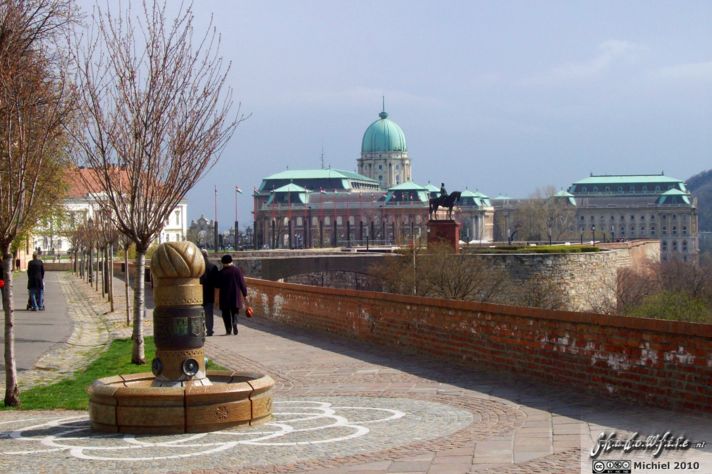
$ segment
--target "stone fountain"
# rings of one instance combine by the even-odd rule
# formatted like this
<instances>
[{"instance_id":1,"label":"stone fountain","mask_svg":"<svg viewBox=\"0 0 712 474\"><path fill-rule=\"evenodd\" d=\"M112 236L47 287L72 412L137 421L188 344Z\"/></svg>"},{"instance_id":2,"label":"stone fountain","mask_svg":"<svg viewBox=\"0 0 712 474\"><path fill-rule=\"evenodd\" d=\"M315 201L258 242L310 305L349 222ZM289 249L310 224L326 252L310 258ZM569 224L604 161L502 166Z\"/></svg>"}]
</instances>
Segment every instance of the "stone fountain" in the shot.
<instances>
[{"instance_id":1,"label":"stone fountain","mask_svg":"<svg viewBox=\"0 0 712 474\"><path fill-rule=\"evenodd\" d=\"M92 429L105 432L166 434L208 432L239 425L253 425L271 419L273 379L267 375L244 372L206 371L204 352L205 330L202 303L202 289L198 280L204 269L204 261L198 248L192 242L168 242L160 245L151 260L151 270L154 281L154 338L157 350L151 373L112 376L95 381L89 388L89 411Z\"/></svg>"}]
</instances>

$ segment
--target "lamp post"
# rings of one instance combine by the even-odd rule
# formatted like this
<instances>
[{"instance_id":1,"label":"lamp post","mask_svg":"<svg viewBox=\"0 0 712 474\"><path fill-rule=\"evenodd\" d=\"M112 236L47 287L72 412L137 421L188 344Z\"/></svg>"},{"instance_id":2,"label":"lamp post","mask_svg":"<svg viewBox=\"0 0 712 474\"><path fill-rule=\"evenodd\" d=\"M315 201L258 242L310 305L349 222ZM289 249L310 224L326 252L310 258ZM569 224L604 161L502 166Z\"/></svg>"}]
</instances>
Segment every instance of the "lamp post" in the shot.
<instances>
[{"instance_id":1,"label":"lamp post","mask_svg":"<svg viewBox=\"0 0 712 474\"><path fill-rule=\"evenodd\" d=\"M591 228L592 234L592 244L595 245L595 224L592 224Z\"/></svg>"},{"instance_id":2,"label":"lamp post","mask_svg":"<svg viewBox=\"0 0 712 474\"><path fill-rule=\"evenodd\" d=\"M580 244L583 245L583 238L584 228L582 225L580 228Z\"/></svg>"},{"instance_id":3,"label":"lamp post","mask_svg":"<svg viewBox=\"0 0 712 474\"><path fill-rule=\"evenodd\" d=\"M615 229L614 225L611 225L611 242L615 242Z\"/></svg>"},{"instance_id":4,"label":"lamp post","mask_svg":"<svg viewBox=\"0 0 712 474\"><path fill-rule=\"evenodd\" d=\"M242 190L236 184L235 189L235 208L234 231L234 250L237 251L239 243L239 233L238 235L239 230L238 215L238 194L242 193Z\"/></svg>"}]
</instances>

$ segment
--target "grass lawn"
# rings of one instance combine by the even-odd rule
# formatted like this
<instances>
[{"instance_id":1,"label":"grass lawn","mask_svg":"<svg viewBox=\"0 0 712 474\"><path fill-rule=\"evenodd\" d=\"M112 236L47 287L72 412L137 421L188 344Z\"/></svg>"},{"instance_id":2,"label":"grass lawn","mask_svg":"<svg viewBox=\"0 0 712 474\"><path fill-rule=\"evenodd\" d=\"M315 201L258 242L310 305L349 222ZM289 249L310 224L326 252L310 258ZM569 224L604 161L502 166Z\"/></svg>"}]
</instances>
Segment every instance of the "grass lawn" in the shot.
<instances>
[{"instance_id":1,"label":"grass lawn","mask_svg":"<svg viewBox=\"0 0 712 474\"><path fill-rule=\"evenodd\" d=\"M116 375L151 371L150 363L155 356L155 347L153 337L145 337L145 353L148 363L143 365L135 365L131 363L131 355L132 343L130 339L121 339L113 341L107 351L102 354L83 371L71 377L47 386L38 386L20 393L21 409L25 410L38 409L73 409L82 410L88 408L88 397L86 390L96 379ZM224 369L209 360L207 368L213 370L219 370ZM1 404L0 409L8 409Z\"/></svg>"}]
</instances>

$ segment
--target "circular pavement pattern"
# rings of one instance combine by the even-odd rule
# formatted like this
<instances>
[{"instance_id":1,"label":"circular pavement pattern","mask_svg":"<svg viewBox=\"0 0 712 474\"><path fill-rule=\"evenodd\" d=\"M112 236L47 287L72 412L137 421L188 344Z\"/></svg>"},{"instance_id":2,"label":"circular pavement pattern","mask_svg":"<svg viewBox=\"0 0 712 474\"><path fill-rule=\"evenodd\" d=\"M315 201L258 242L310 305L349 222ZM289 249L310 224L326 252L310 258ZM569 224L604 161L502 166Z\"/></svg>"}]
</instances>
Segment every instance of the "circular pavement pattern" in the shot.
<instances>
[{"instance_id":1,"label":"circular pavement pattern","mask_svg":"<svg viewBox=\"0 0 712 474\"><path fill-rule=\"evenodd\" d=\"M137 435L112 435L93 433L89 428L88 416L82 412L63 411L43 412L5 412L0 419L0 462L6 472L34 472L38 471L67 472L127 471L146 472L187 471L199 469L228 468L238 471L242 469L372 453L397 447L444 437L479 421L472 412L436 402L401 398L351 397L310 397L306 398L287 398L275 400L273 420L263 425L208 433L163 436Z\"/></svg>"}]
</instances>

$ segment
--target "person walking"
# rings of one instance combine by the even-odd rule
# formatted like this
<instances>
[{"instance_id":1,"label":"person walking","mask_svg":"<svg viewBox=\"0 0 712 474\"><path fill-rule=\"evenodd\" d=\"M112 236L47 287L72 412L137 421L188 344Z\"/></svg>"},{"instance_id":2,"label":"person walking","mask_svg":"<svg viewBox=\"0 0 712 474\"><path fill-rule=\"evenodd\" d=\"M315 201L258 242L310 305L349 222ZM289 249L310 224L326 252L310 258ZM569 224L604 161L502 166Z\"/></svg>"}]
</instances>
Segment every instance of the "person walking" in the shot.
<instances>
[{"instance_id":1,"label":"person walking","mask_svg":"<svg viewBox=\"0 0 712 474\"><path fill-rule=\"evenodd\" d=\"M247 300L247 290L242 272L238 267L233 264L232 256L228 254L223 256L221 259L223 266L219 273L219 302L226 331L226 335L234 334L238 335L237 318L238 313L244 299L245 305Z\"/></svg>"},{"instance_id":2,"label":"person walking","mask_svg":"<svg viewBox=\"0 0 712 474\"><path fill-rule=\"evenodd\" d=\"M27 270L28 282L27 287L29 291L31 311L42 311L45 309L44 304L44 268L42 260L39 257L37 253L33 253L33 259L28 264Z\"/></svg>"},{"instance_id":3,"label":"person walking","mask_svg":"<svg viewBox=\"0 0 712 474\"><path fill-rule=\"evenodd\" d=\"M202 285L203 295L203 305L205 317L205 321L207 336L212 336L214 327L214 310L215 292L218 281L218 271L217 266L209 261L207 251L203 248L201 252L203 256L205 264L205 272L200 278L200 284Z\"/></svg>"}]
</instances>

